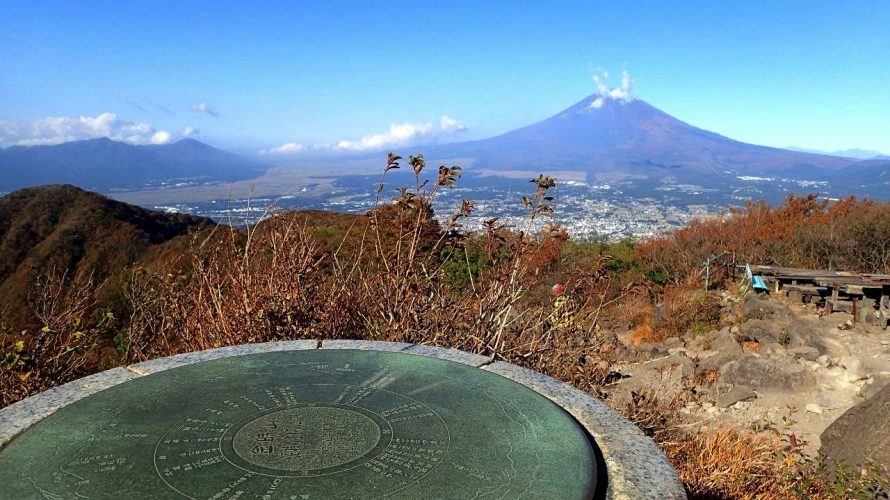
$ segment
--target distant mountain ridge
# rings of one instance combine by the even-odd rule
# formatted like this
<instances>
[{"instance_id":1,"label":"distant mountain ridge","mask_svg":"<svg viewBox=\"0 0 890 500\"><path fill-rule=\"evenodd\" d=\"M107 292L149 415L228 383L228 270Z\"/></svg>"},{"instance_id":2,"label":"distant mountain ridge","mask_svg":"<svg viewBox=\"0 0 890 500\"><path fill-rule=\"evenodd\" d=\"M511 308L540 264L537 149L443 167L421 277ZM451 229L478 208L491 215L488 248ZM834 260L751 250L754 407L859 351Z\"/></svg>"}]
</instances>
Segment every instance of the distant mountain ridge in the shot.
<instances>
[{"instance_id":1,"label":"distant mountain ridge","mask_svg":"<svg viewBox=\"0 0 890 500\"><path fill-rule=\"evenodd\" d=\"M890 156L878 151L872 150L867 150L855 148L842 150L830 151L825 151L806 148L802 148L793 146L788 146L783 148L792 151L819 154L864 160L890 160Z\"/></svg>"},{"instance_id":2,"label":"distant mountain ridge","mask_svg":"<svg viewBox=\"0 0 890 500\"><path fill-rule=\"evenodd\" d=\"M178 180L192 180L201 182L230 181L253 178L264 172L264 166L257 162L210 146L192 139L184 139L175 143L163 145L134 145L100 138L46 146L13 146L0 150L0 191L9 191L34 185L67 183L94 190L133 189Z\"/></svg>"},{"instance_id":3,"label":"distant mountain ridge","mask_svg":"<svg viewBox=\"0 0 890 500\"><path fill-rule=\"evenodd\" d=\"M545 120L492 138L468 142L433 146L420 149L430 157L470 158L474 166L494 170L519 169L542 170L581 170L594 176L619 174L648 177L669 175L691 178L699 176L733 177L737 175L783 174L813 177L819 177L852 164L854 160L743 143L691 125L673 117L638 98L624 100L592 95Z\"/></svg>"}]
</instances>

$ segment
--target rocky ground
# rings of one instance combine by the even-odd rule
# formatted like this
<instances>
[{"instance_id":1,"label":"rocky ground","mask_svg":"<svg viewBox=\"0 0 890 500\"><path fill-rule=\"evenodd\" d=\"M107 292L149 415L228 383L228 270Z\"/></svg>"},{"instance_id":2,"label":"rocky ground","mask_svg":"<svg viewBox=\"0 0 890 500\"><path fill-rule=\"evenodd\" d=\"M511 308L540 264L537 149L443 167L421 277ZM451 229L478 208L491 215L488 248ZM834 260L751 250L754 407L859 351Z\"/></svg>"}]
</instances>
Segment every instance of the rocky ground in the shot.
<instances>
[{"instance_id":1,"label":"rocky ground","mask_svg":"<svg viewBox=\"0 0 890 500\"><path fill-rule=\"evenodd\" d=\"M721 424L752 430L774 429L806 441L806 450L814 452L820 449L823 432L851 408L884 390L882 397L890 401L890 331L882 331L878 326L852 322L852 315L845 313L821 314L814 304L793 303L784 297L752 296L742 299L726 294L721 305L726 326L719 330L670 338L658 344L627 345L619 349L619 361L615 368L623 377L608 388L615 406L629 400L631 391L646 387L663 399L681 395L687 400L682 410L689 425L713 428ZM839 442L856 438L849 433L857 432L866 445L872 440L869 424L851 419L878 418L890 423L890 403L873 404L868 411L853 412L826 434L831 440Z\"/></svg>"}]
</instances>

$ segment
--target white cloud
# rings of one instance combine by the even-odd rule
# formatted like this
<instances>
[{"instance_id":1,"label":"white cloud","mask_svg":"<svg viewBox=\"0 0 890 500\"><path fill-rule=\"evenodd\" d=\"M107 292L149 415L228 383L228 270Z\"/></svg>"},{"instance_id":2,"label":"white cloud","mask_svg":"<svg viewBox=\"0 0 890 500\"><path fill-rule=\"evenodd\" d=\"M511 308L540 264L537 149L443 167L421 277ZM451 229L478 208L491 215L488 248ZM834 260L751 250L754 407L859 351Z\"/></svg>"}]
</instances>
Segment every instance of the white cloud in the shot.
<instances>
[{"instance_id":1,"label":"white cloud","mask_svg":"<svg viewBox=\"0 0 890 500\"><path fill-rule=\"evenodd\" d=\"M317 152L332 151L369 151L389 148L419 145L427 145L441 142L465 130L465 126L458 121L448 116L443 115L437 122L411 123L391 124L387 132L368 135L356 140L342 140L334 144L319 144L305 145L295 142L288 142L275 147L258 151L258 155L293 155L313 151Z\"/></svg>"},{"instance_id":2,"label":"white cloud","mask_svg":"<svg viewBox=\"0 0 890 500\"><path fill-rule=\"evenodd\" d=\"M184 137L191 137L199 134L200 132L199 130L194 127L190 126L186 126L183 130L181 134Z\"/></svg>"},{"instance_id":3,"label":"white cloud","mask_svg":"<svg viewBox=\"0 0 890 500\"><path fill-rule=\"evenodd\" d=\"M135 144L161 144L168 143L174 139L173 133L158 129L150 124L132 121L120 118L114 113L103 113L93 117L88 116L72 117L48 117L39 119L29 123L0 122L0 146L21 145L46 145L102 137L106 137L113 140Z\"/></svg>"},{"instance_id":4,"label":"white cloud","mask_svg":"<svg viewBox=\"0 0 890 500\"><path fill-rule=\"evenodd\" d=\"M635 98L632 93L634 85L634 81L629 75L627 71L623 71L620 83L620 86L612 88L607 85L609 75L607 71L596 71L592 77L596 90L597 97L590 102L590 107L596 109L602 108L606 100L614 100L622 102L629 102Z\"/></svg>"},{"instance_id":5,"label":"white cloud","mask_svg":"<svg viewBox=\"0 0 890 500\"><path fill-rule=\"evenodd\" d=\"M150 141L153 144L166 144L172 141L172 133L162 130L155 133L151 136Z\"/></svg>"},{"instance_id":6,"label":"white cloud","mask_svg":"<svg viewBox=\"0 0 890 500\"><path fill-rule=\"evenodd\" d=\"M467 128L456 120L447 116L442 116L440 120L440 132L451 133L463 131Z\"/></svg>"},{"instance_id":7,"label":"white cloud","mask_svg":"<svg viewBox=\"0 0 890 500\"><path fill-rule=\"evenodd\" d=\"M16 137L19 133L19 129L17 125L10 122L0 121L0 145L2 145L4 137Z\"/></svg>"},{"instance_id":8,"label":"white cloud","mask_svg":"<svg viewBox=\"0 0 890 500\"><path fill-rule=\"evenodd\" d=\"M342 140L337 143L336 149L360 151L415 145L437 143L467 128L456 120L447 116L442 116L437 125L431 121L424 123L415 123L391 124L387 132L369 135L355 141Z\"/></svg>"},{"instance_id":9,"label":"white cloud","mask_svg":"<svg viewBox=\"0 0 890 500\"><path fill-rule=\"evenodd\" d=\"M296 154L305 151L305 147L297 143L293 142L289 142L276 147L264 150L260 150L258 153L261 155L285 155Z\"/></svg>"},{"instance_id":10,"label":"white cloud","mask_svg":"<svg viewBox=\"0 0 890 500\"><path fill-rule=\"evenodd\" d=\"M205 113L213 117L219 117L219 112L211 107L205 102L201 102L193 105L192 107L194 111Z\"/></svg>"}]
</instances>

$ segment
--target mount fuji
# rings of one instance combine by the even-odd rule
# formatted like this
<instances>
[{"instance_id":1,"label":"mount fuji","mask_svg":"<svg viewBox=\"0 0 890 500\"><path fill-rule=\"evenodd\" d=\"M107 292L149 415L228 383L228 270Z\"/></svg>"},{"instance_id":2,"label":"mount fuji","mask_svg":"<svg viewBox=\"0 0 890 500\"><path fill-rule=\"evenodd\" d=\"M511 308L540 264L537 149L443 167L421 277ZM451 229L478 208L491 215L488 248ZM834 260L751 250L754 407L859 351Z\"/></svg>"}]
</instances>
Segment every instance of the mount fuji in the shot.
<instances>
[{"instance_id":1,"label":"mount fuji","mask_svg":"<svg viewBox=\"0 0 890 500\"><path fill-rule=\"evenodd\" d=\"M431 158L459 158L470 166L496 173L500 170L580 171L594 177L630 176L636 178L658 178L667 175L676 178L725 178L743 175L783 175L801 178L823 178L854 163L855 159L787 150L744 143L691 125L669 115L639 98L629 96L624 99L610 98L595 94L542 121L489 139L417 148Z\"/></svg>"}]
</instances>

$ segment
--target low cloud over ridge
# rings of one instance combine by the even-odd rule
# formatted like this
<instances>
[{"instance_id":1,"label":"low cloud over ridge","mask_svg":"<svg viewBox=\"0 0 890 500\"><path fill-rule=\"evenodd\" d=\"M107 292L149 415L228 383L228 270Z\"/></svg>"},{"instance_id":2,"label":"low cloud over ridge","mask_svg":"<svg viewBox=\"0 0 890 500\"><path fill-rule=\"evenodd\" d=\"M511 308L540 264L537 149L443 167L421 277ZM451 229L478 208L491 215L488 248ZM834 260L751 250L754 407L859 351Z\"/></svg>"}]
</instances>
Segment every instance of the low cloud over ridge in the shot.
<instances>
[{"instance_id":1,"label":"low cloud over ridge","mask_svg":"<svg viewBox=\"0 0 890 500\"><path fill-rule=\"evenodd\" d=\"M136 122L120 118L117 114L106 112L93 117L88 116L72 117L46 117L27 123L0 122L0 147L16 145L26 146L59 144L66 142L104 137L117 141L133 144L166 144L174 141L179 135L155 127L147 123ZM193 127L186 127L181 136L190 136L198 133Z\"/></svg>"},{"instance_id":2,"label":"low cloud over ridge","mask_svg":"<svg viewBox=\"0 0 890 500\"><path fill-rule=\"evenodd\" d=\"M276 147L258 151L262 155L287 155L300 153L313 150L318 151L368 151L379 150L387 148L434 144L446 141L467 128L459 122L448 116L443 115L438 121L429 121L421 123L393 123L386 132L368 135L356 140L342 140L333 145L323 145L305 146L295 142L289 142Z\"/></svg>"},{"instance_id":3,"label":"low cloud over ridge","mask_svg":"<svg viewBox=\"0 0 890 500\"><path fill-rule=\"evenodd\" d=\"M296 154L302 152L307 149L305 147L297 143L293 142L289 142L277 147L270 148L265 150L260 150L258 153L261 155L283 155Z\"/></svg>"}]
</instances>

